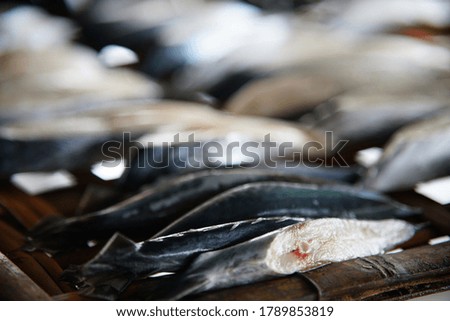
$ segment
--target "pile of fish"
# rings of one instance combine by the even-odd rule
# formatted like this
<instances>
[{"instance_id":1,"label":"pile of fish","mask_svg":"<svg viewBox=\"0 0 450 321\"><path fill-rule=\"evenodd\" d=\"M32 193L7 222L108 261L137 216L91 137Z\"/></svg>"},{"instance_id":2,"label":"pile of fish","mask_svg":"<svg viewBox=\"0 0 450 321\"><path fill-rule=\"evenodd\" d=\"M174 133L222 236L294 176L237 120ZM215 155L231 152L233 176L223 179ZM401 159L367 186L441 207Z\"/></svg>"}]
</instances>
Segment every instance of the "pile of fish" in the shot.
<instances>
[{"instance_id":1,"label":"pile of fish","mask_svg":"<svg viewBox=\"0 0 450 321\"><path fill-rule=\"evenodd\" d=\"M64 17L51 16L52 6L43 1L42 8L10 5L0 8L0 179L7 179L19 173L65 170L85 174L99 161L107 168L124 162L125 170L111 186L115 196L106 207L70 217L45 219L31 230L24 248L29 251L41 250L55 256L99 244L103 246L96 256L81 265L67 269L61 276L87 296L115 300L135 281L151 277L159 284L138 294L137 299L180 299L197 293L241 285L311 270L335 262L385 253L412 238L423 222L422 210L399 203L384 192L412 191L418 183L450 175L450 2L439 0L345 0L300 1L138 0L129 1L91 0L58 1ZM383 147L382 156L370 165L353 164L356 151L371 147Z\"/></svg>"}]
</instances>

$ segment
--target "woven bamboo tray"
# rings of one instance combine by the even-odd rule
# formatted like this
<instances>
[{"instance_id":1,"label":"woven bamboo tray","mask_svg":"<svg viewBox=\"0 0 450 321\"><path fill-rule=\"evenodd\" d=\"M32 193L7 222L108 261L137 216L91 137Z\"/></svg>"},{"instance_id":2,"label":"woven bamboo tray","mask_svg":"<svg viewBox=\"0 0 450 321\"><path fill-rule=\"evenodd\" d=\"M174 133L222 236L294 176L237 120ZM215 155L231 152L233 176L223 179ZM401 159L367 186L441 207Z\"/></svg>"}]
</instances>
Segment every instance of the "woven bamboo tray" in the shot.
<instances>
[{"instance_id":1,"label":"woven bamboo tray","mask_svg":"<svg viewBox=\"0 0 450 321\"><path fill-rule=\"evenodd\" d=\"M424 208L424 219L433 222L430 226L418 232L413 239L402 245L403 252L357 259L344 262L331 264L309 272L260 283L207 293L186 298L192 300L404 300L450 289L450 242L433 245L428 245L429 239L450 233L450 209L442 206L412 192L391 194L394 198L407 204ZM81 249L51 257L42 252L26 253L22 249L27 231L43 218L53 215L68 216L76 215L86 189L93 184L101 188L108 188L108 184L88 175L78 175L79 183L76 187L36 196L30 196L17 189L7 182L2 182L0 189L0 300L91 300L78 294L76 290L68 284L60 281L61 272L70 265L84 263L98 251L103 244L87 249ZM139 293L151 291L157 280L151 279L134 282L119 299L126 300Z\"/></svg>"}]
</instances>

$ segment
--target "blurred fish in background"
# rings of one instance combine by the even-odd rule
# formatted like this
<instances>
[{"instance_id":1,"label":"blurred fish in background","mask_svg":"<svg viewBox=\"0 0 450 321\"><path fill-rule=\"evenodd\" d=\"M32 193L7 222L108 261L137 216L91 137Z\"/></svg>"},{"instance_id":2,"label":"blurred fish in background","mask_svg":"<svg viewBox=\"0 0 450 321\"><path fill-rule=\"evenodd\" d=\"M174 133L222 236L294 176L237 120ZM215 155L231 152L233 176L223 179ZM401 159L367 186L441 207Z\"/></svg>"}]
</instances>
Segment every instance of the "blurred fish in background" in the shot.
<instances>
[{"instance_id":1,"label":"blurred fish in background","mask_svg":"<svg viewBox=\"0 0 450 321\"><path fill-rule=\"evenodd\" d=\"M247 139L254 139L248 128L261 126L250 118L229 115L247 115L286 119L291 121L280 127L267 124L273 136L287 134L288 127L297 127L299 132L313 130L316 134L332 130L338 139L349 140L348 148L382 146L396 130L413 122L431 117L449 109L449 82L450 56L448 30L450 26L450 3L441 0L343 1L225 1L203 0L172 1L152 0L115 1L97 0L68 0L64 1L30 1L34 4L66 16L51 16L37 6L16 6L2 13L0 52L0 118L3 123L35 118L49 118L41 124L26 125L31 131L34 125L49 128L52 134L45 139L55 139L65 133L49 124L57 117L68 117L68 125L87 112L101 110L105 118L127 106L129 99L178 99L179 114L158 117L158 124L147 125L145 112L128 118L128 124L119 129L134 131L139 127L139 134L155 134L159 137L169 137L187 129L199 133L203 140L224 139L230 132ZM190 123L176 118L195 109L182 101L201 102L225 113L208 111L209 122L200 121L201 113ZM99 123L80 120L72 137L98 130ZM5 127L2 131L3 140L14 140L14 132ZM147 108L154 109L155 101L147 104ZM285 140L297 140L292 135ZM120 101L119 108L112 101ZM31 138L33 134L21 136Z\"/></svg>"}]
</instances>

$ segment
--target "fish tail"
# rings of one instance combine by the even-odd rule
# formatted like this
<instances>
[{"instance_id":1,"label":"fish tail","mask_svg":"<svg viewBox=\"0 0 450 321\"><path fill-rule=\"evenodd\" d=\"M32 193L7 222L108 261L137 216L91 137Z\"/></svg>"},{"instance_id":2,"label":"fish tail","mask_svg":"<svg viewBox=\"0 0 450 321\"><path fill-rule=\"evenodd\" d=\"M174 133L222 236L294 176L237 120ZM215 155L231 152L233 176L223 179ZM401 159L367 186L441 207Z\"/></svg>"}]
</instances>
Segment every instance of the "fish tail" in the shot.
<instances>
[{"instance_id":1,"label":"fish tail","mask_svg":"<svg viewBox=\"0 0 450 321\"><path fill-rule=\"evenodd\" d=\"M95 257L78 269L78 273L80 273L87 278L103 278L107 279L118 274L127 274L131 271L127 271L124 266L119 266L118 263L125 259L129 259L136 250L136 246L135 242L119 233L115 233Z\"/></svg>"},{"instance_id":2,"label":"fish tail","mask_svg":"<svg viewBox=\"0 0 450 321\"><path fill-rule=\"evenodd\" d=\"M78 289L80 294L97 299L108 300L116 300L124 289L131 283L131 279L125 275L111 275L107 278L87 279L83 276L83 270L82 266L71 265L60 275L60 280L71 284Z\"/></svg>"},{"instance_id":3,"label":"fish tail","mask_svg":"<svg viewBox=\"0 0 450 321\"><path fill-rule=\"evenodd\" d=\"M129 276L118 273L106 277L96 278L87 278L83 276L82 266L69 266L61 275L60 280L72 284L77 290L78 288L80 294L97 299L108 300L114 300L118 298L121 292L130 284L132 280Z\"/></svg>"},{"instance_id":4,"label":"fish tail","mask_svg":"<svg viewBox=\"0 0 450 321\"><path fill-rule=\"evenodd\" d=\"M91 260L83 265L66 270L63 274L68 281L75 282L74 286L82 286L82 293L87 296L101 299L110 300L116 299L126 288L129 284L137 278L136 274L126 265L121 265L120 262L127 262L132 259L133 254L136 250L136 243L119 233L115 233L99 253Z\"/></svg>"},{"instance_id":5,"label":"fish tail","mask_svg":"<svg viewBox=\"0 0 450 321\"><path fill-rule=\"evenodd\" d=\"M132 281L129 277L125 276L117 276L101 283L97 284L94 286L90 285L80 289L79 293L86 296L97 299L106 300L117 300L122 292L125 290Z\"/></svg>"},{"instance_id":6,"label":"fish tail","mask_svg":"<svg viewBox=\"0 0 450 321\"><path fill-rule=\"evenodd\" d=\"M64 270L58 280L69 283L73 285L77 288L81 288L85 287L86 284L81 272L81 267L77 265L71 265L65 270Z\"/></svg>"}]
</instances>

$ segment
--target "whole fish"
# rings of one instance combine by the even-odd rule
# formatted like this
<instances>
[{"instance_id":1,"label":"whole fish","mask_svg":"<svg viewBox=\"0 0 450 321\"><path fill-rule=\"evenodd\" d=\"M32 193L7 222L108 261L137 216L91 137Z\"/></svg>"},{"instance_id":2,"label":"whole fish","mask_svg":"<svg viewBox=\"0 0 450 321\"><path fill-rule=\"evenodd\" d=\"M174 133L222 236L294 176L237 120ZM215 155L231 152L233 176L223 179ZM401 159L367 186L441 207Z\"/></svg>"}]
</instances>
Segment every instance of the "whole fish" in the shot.
<instances>
[{"instance_id":1,"label":"whole fish","mask_svg":"<svg viewBox=\"0 0 450 321\"><path fill-rule=\"evenodd\" d=\"M450 96L440 95L439 91L444 92L441 87L428 85L426 92L419 88L412 92L388 93L376 93L369 91L352 92L339 95L319 106L311 113L304 116L302 120L309 123L314 127L333 132L338 139L349 140L351 144L383 144L396 130L410 123L435 116L450 110Z\"/></svg>"},{"instance_id":2,"label":"whole fish","mask_svg":"<svg viewBox=\"0 0 450 321\"><path fill-rule=\"evenodd\" d=\"M381 191L392 191L413 189L418 182L430 180L434 178L450 175L450 114L445 114L406 127L398 131L387 144L380 160L368 170L366 177L363 181L364 185L370 188Z\"/></svg>"},{"instance_id":3,"label":"whole fish","mask_svg":"<svg viewBox=\"0 0 450 321\"><path fill-rule=\"evenodd\" d=\"M194 260L186 271L165 283L150 296L154 299L161 300L177 300L189 295L205 291L252 283L268 279L310 270L332 262L338 262L354 258L380 254L411 238L415 233L415 227L405 221L393 219L377 221L370 221L332 218L307 221L271 232L243 243L220 250L201 254Z\"/></svg>"},{"instance_id":4,"label":"whole fish","mask_svg":"<svg viewBox=\"0 0 450 321\"><path fill-rule=\"evenodd\" d=\"M264 150L263 143L268 139L276 145L268 151L295 154L302 153L311 142L324 146L324 135L320 132L284 121L264 118L240 117L226 114L203 104L168 100L138 100L115 102L98 110L91 108L82 112L54 115L40 119L28 119L0 125L0 139L3 144L12 146L22 144L20 148L33 150L41 148L34 142L47 140L58 145L58 140L88 140L100 137L100 141L106 136L104 149L97 148L97 154L103 155L105 160L120 161L120 157L128 157L129 145L144 149L149 143L155 146L159 141L169 147L176 142L176 137L189 132L202 142L229 142L219 155L226 156L235 151L242 153L246 143L257 147L258 152ZM40 160L25 153L10 153L10 149L4 147L4 156L0 161L0 175L7 175L22 171L49 170L60 169L56 166L41 166ZM87 150L80 150L68 143L65 148L49 150L48 154L59 152L64 160L64 153L72 153L86 156ZM312 148L313 156L322 157L325 152L323 148L318 150ZM66 159L66 168L78 166L70 159ZM151 141L143 141L143 134L151 134ZM292 145L287 149L282 150L281 145L287 143ZM137 141L137 135L142 137ZM52 163L51 157L47 162ZM111 109L105 108L110 105Z\"/></svg>"},{"instance_id":5,"label":"whole fish","mask_svg":"<svg viewBox=\"0 0 450 321\"><path fill-rule=\"evenodd\" d=\"M275 182L262 182L242 185L229 190L209 200L178 219L157 233L154 237L171 234L194 228L215 225L227 222L253 218L285 215L308 218L338 217L343 218L373 219L375 220L408 216L418 214L418 210L394 201L380 193L344 186L336 185L330 186L322 185Z\"/></svg>"},{"instance_id":6,"label":"whole fish","mask_svg":"<svg viewBox=\"0 0 450 321\"><path fill-rule=\"evenodd\" d=\"M303 164L301 160L296 163L292 163L293 166L285 166L284 160L274 159L274 165L267 162L257 161L264 159L264 150L254 154L255 158L247 157L239 152L237 153L216 158L208 157L202 152L202 148L197 148L193 145L183 144L183 146L173 146L169 149L159 145L140 150L134 156L120 178L118 183L122 189L133 191L147 184L152 184L161 180L168 176L181 175L202 171L209 171L212 169L217 169L219 173L229 170L244 168L248 169L247 174L251 174L256 169L284 175L300 176L314 180L319 180L346 183L354 183L360 179L362 172L361 168L356 165L346 167L328 166L322 166L314 167ZM221 142L215 141L215 143L221 144L226 150L226 144ZM202 147L206 147L207 143L200 143ZM189 147L193 152L189 153Z\"/></svg>"},{"instance_id":7,"label":"whole fish","mask_svg":"<svg viewBox=\"0 0 450 321\"><path fill-rule=\"evenodd\" d=\"M187 266L198 254L234 245L278 229L304 221L302 218L278 217L273 217L234 222L187 231L136 243L120 234L115 234L100 252L93 259L79 267L66 270L63 275L64 279L77 283L82 283L92 287L97 287L95 294L98 298L108 283L114 287L118 279L129 282L159 272L175 272ZM114 289L120 292L121 288ZM116 282L110 282L113 278Z\"/></svg>"},{"instance_id":8,"label":"whole fish","mask_svg":"<svg viewBox=\"0 0 450 321\"><path fill-rule=\"evenodd\" d=\"M187 128L196 128L209 123L210 119L217 117L217 113L207 105L165 100L161 101L157 100L136 99L90 105L70 111L45 114L41 109L36 118L36 112L30 112L27 119L11 121L0 126L0 148L3 154L0 160L0 176L7 176L18 172L35 171L50 171L60 169L68 169L81 168L95 156L96 161L113 159L117 160L127 155L129 147L138 144L136 139L144 134L158 130L166 126L168 119L177 119L178 123L174 122L173 126L179 130ZM115 146L112 151L101 147L104 142L110 142ZM52 157L42 157L42 155L52 155ZM129 134L128 141L125 133ZM23 117L22 113L19 118Z\"/></svg>"},{"instance_id":9,"label":"whole fish","mask_svg":"<svg viewBox=\"0 0 450 321\"><path fill-rule=\"evenodd\" d=\"M211 113L200 119L209 124L199 124L197 129L175 131L176 125L167 129L163 128L158 132L143 136L137 141L143 148L128 162L129 166L122 175L120 185L126 188L136 189L142 184L151 183L162 176L167 175L183 174L195 171L213 168L250 167L273 168L283 168L288 161L300 161L298 168L306 168L300 160L308 157L322 159L327 151L326 136L321 130L311 130L289 122L259 117L249 117L229 115L221 112ZM311 143L325 147L319 149L308 148ZM316 176L314 171L304 170L306 177L310 171L312 178ZM272 144L269 149L266 144ZM181 123L178 128L183 129ZM321 173L326 174L326 170Z\"/></svg>"},{"instance_id":10,"label":"whole fish","mask_svg":"<svg viewBox=\"0 0 450 321\"><path fill-rule=\"evenodd\" d=\"M26 247L30 250L35 248L44 249L50 252L65 250L78 246L85 246L87 241L107 238L119 231L126 233L132 231L135 236L137 232L145 232L147 237L153 234L196 206L216 195L233 187L252 182L273 181L296 182L319 182L320 180L309 179L299 175L277 173L270 170L254 169L227 169L225 170L208 170L185 175L163 181L122 202L103 210L71 218L46 220L40 223L32 230Z\"/></svg>"}]
</instances>

